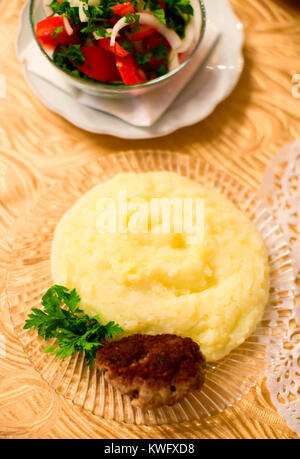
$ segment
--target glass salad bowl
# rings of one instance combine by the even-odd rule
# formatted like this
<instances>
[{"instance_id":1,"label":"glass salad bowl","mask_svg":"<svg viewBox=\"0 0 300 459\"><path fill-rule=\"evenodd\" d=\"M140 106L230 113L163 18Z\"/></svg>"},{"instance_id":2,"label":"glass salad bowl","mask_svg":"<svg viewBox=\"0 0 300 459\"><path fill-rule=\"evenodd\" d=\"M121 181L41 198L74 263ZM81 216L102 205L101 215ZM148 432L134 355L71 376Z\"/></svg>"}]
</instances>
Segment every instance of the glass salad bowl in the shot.
<instances>
[{"instance_id":1,"label":"glass salad bowl","mask_svg":"<svg viewBox=\"0 0 300 459\"><path fill-rule=\"evenodd\" d=\"M206 25L206 13L204 4L202 0L195 0L199 3L201 18L201 25L199 39L191 53L188 56L179 66L165 74L154 79L138 84L126 85L122 82L103 82L91 79L86 79L80 76L75 76L61 68L54 62L50 55L45 51L36 37L36 26L38 22L49 16L49 7L47 15L47 4L51 3L51 0L31 0L29 16L30 23L33 36L42 54L55 68L59 74L63 77L66 83L86 93L98 96L111 98L128 97L143 95L157 89L165 88L188 64L195 55L201 43L205 33Z\"/></svg>"}]
</instances>

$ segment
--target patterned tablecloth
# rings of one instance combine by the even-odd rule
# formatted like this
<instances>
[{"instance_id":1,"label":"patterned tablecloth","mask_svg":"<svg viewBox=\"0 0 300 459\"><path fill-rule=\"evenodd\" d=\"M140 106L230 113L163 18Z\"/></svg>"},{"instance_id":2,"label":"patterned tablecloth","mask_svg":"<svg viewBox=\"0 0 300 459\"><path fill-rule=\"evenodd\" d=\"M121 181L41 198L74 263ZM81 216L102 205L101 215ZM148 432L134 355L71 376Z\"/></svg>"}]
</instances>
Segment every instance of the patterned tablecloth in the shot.
<instances>
[{"instance_id":1,"label":"patterned tablecloth","mask_svg":"<svg viewBox=\"0 0 300 459\"><path fill-rule=\"evenodd\" d=\"M59 116L52 113L33 95L25 81L15 54L15 40L18 28L18 18L24 0L3 0L0 4L0 74L5 76L6 96L0 98L0 289L1 293L0 352L0 438L293 438L297 437L279 416L272 404L264 380L240 401L220 414L202 422L186 423L174 426L148 427L129 426L103 420L73 405L47 386L30 364L12 328L4 299L5 269L18 216L23 214L31 205L38 192L57 179L68 179L68 170L97 156L130 149L164 149L179 151L193 157L201 157L211 164L223 170L254 190L258 188L265 166L283 145L300 137L300 122L299 117L300 101L296 84L299 68L300 42L300 5L298 0L231 0L232 5L245 27L245 68L239 83L231 96L218 107L212 115L203 122L181 130L160 139L130 141L87 133L73 126Z\"/></svg>"}]
</instances>

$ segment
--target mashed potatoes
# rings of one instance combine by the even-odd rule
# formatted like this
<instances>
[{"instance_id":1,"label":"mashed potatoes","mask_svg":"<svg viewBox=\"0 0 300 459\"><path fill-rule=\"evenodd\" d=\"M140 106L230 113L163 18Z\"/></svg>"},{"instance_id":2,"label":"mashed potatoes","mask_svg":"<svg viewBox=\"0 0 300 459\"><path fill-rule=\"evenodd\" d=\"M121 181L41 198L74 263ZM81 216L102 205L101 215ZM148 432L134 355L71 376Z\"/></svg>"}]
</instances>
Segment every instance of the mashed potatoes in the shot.
<instances>
[{"instance_id":1,"label":"mashed potatoes","mask_svg":"<svg viewBox=\"0 0 300 459\"><path fill-rule=\"evenodd\" d=\"M208 362L220 359L245 340L254 330L262 316L269 292L269 276L267 253L261 237L251 222L227 200L215 192L205 189L197 183L173 173L155 172L143 174L121 174L91 189L67 212L58 225L54 237L52 253L52 271L54 283L76 288L82 299L82 306L88 314L98 314L104 322L112 320L120 324L127 334L138 333L156 334L161 333L173 333L196 340ZM199 230L199 225L204 223L203 232L198 230L197 237L191 238L190 227L180 229L175 223L175 206L171 213L171 231L167 232L161 214L155 219L149 214L150 204L156 198L178 198L176 202L204 203L204 209L199 206L203 218L196 219L196 207L185 208L185 217L191 217L195 229Z\"/></svg>"}]
</instances>

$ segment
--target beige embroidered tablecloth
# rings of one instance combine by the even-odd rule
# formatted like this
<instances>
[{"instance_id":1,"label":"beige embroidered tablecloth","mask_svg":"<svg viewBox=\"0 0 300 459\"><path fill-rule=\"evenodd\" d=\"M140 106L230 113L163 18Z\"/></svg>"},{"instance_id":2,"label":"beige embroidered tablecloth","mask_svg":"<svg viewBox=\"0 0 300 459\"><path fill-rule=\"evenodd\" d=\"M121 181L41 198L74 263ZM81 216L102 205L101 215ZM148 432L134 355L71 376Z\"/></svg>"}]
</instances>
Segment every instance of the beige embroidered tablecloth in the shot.
<instances>
[{"instance_id":1,"label":"beige embroidered tablecloth","mask_svg":"<svg viewBox=\"0 0 300 459\"><path fill-rule=\"evenodd\" d=\"M0 352L0 438L237 438L297 438L272 406L264 381L251 390L243 399L220 414L205 421L158 427L131 426L101 419L73 405L50 388L33 368L25 355L10 323L9 314L4 300L5 270L17 218L29 208L36 193L58 178L68 179L68 168L84 163L94 157L122 150L141 149L164 149L180 151L192 157L200 156L209 163L223 170L254 190L258 188L265 167L269 161L284 144L300 137L300 101L296 84L300 69L300 5L298 0L231 0L232 5L245 27L246 40L244 49L245 67L240 82L230 97L225 101L203 122L158 139L130 141L102 135L93 135L77 128L47 109L31 91L24 79L21 67L15 55L15 41L18 28L18 19L24 0L1 0L0 5L0 74L5 76L7 94L0 98L0 289L1 293Z\"/></svg>"}]
</instances>

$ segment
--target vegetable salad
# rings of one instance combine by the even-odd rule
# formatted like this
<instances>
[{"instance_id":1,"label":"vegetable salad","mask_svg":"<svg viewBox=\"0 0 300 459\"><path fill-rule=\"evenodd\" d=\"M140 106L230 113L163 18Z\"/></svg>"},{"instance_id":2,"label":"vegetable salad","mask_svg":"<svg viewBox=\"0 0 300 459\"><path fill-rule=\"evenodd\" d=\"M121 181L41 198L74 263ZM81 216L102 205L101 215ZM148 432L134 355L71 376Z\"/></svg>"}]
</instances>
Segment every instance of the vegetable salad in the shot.
<instances>
[{"instance_id":1,"label":"vegetable salad","mask_svg":"<svg viewBox=\"0 0 300 459\"><path fill-rule=\"evenodd\" d=\"M109 0L54 0L49 4L45 4L46 18L36 24L36 37L42 47L58 66L72 75L103 82L116 82L128 85L144 83L161 76L177 68L188 56L193 50L200 37L200 30L202 21L199 0L135 0L131 1Z\"/></svg>"}]
</instances>

